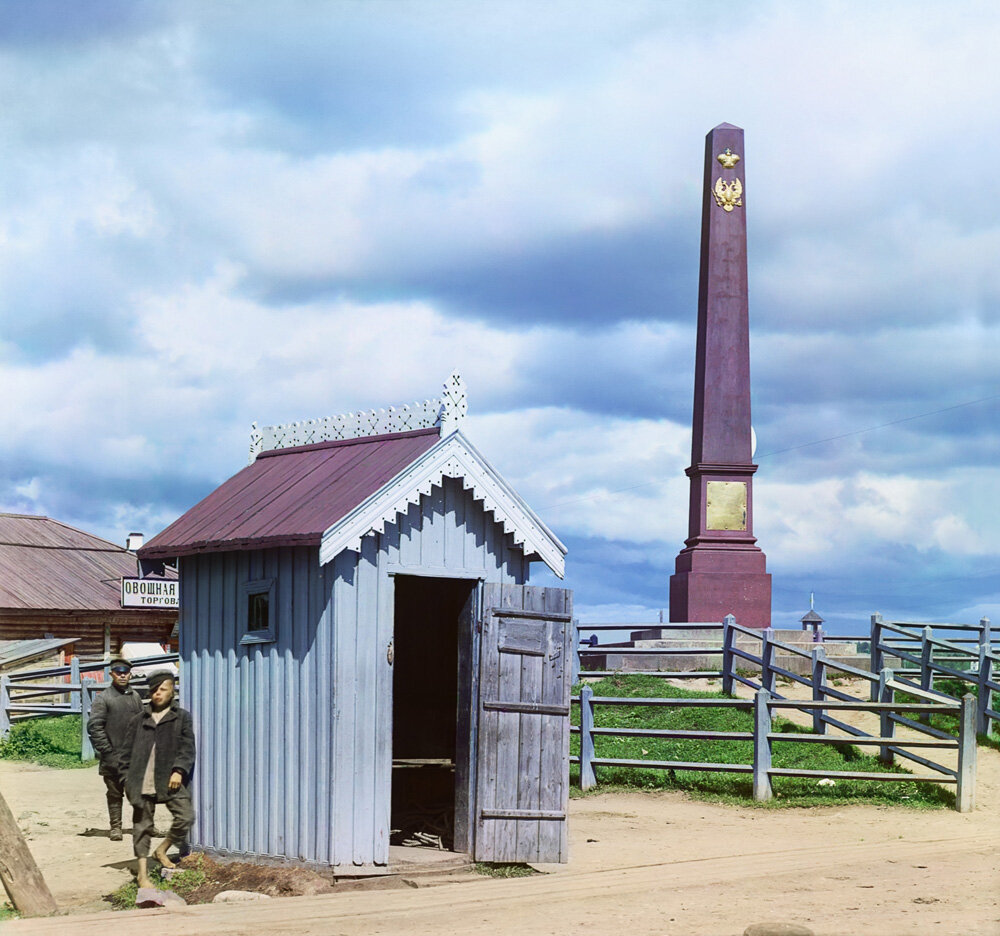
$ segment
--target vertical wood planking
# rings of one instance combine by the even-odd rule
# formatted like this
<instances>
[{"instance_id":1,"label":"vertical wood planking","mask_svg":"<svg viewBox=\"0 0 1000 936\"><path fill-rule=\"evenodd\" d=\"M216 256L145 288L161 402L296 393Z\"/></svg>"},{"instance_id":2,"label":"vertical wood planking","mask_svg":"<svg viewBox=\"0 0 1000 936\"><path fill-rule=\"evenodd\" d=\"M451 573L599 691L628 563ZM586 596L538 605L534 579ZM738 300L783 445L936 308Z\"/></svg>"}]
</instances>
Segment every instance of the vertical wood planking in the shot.
<instances>
[{"instance_id":1,"label":"vertical wood planking","mask_svg":"<svg viewBox=\"0 0 1000 936\"><path fill-rule=\"evenodd\" d=\"M541 718L540 809L548 811L557 810L567 815L569 788L569 716L546 715ZM571 680L567 670L574 630L570 622L549 622L552 658L545 660L541 702L545 704L569 706ZM539 860L552 861L555 854L563 862L568 861L568 819L561 821L541 821L539 825L538 846ZM545 588L543 606L545 611L572 616L571 596L566 590L559 588Z\"/></svg>"},{"instance_id":2,"label":"vertical wood planking","mask_svg":"<svg viewBox=\"0 0 1000 936\"><path fill-rule=\"evenodd\" d=\"M538 810L540 802L540 786L542 731L542 723L547 717L531 714L520 714L519 719L519 761L516 791L516 809ZM521 677L519 697L522 701L538 702L542 700L544 670L546 662L544 657L526 655L510 656L519 663ZM516 860L525 862L538 860L539 820L517 820ZM544 593L539 589L523 589L523 602L525 610L544 611ZM547 628L547 624L539 622L537 626Z\"/></svg>"},{"instance_id":3,"label":"vertical wood planking","mask_svg":"<svg viewBox=\"0 0 1000 936\"><path fill-rule=\"evenodd\" d=\"M334 591L335 572L332 563L321 570L321 593L322 618L317 627L313 651L314 664L311 669L313 693L304 717L306 721L306 736L309 740L309 757L304 767L308 772L309 781L304 788L309 798L303 805L310 813L308 828L310 851L317 861L334 863L333 839L336 833L336 820L332 813L336 780L331 756L336 750L336 713L340 689L337 679L337 659L334 639L336 617Z\"/></svg>"},{"instance_id":4,"label":"vertical wood planking","mask_svg":"<svg viewBox=\"0 0 1000 936\"><path fill-rule=\"evenodd\" d=\"M393 670L388 661L387 650L390 642L394 641L394 579L385 572L386 550L380 547L375 555L378 566L376 585L377 590L376 653L374 663L376 676L375 697L376 701L375 712L374 797L373 802L374 824L372 861L377 865L387 865L389 852L389 829L391 817L391 788L393 721Z\"/></svg>"},{"instance_id":5,"label":"vertical wood planking","mask_svg":"<svg viewBox=\"0 0 1000 936\"><path fill-rule=\"evenodd\" d=\"M183 706L191 712L196 734L196 750L199 762L196 766L194 798L196 809L196 837L200 841L210 834L210 819L203 805L211 799L210 787L214 768L212 753L215 747L211 717L199 698L202 688L207 681L205 671L206 657L204 648L211 643L212 620L210 605L211 556L206 556L192 563L197 569L194 586L194 616L199 639L192 647L189 657L190 666L185 668L181 690ZM194 721L196 712L198 721Z\"/></svg>"},{"instance_id":6,"label":"vertical wood planking","mask_svg":"<svg viewBox=\"0 0 1000 936\"><path fill-rule=\"evenodd\" d=\"M304 663L303 658L297 654L301 633L308 629L312 580L308 548L300 547L292 550L293 576L294 587L289 630L279 644L285 673L284 686L284 704L285 718L282 730L282 763L284 797L282 801L283 855L296 859L300 852L300 823L299 812L300 792L298 788L299 762L304 752L296 743L300 716L297 697L302 690Z\"/></svg>"},{"instance_id":7,"label":"vertical wood planking","mask_svg":"<svg viewBox=\"0 0 1000 936\"><path fill-rule=\"evenodd\" d=\"M240 646L237 652L239 659L239 735L240 741L239 778L240 795L238 812L240 819L240 827L238 841L238 851L250 852L251 840L254 767L252 756L252 709L250 703L253 688L252 679L252 646ZM250 580L251 570L250 553L241 553L238 579L240 583ZM238 630L242 622L237 621Z\"/></svg>"},{"instance_id":8,"label":"vertical wood planking","mask_svg":"<svg viewBox=\"0 0 1000 936\"><path fill-rule=\"evenodd\" d=\"M228 552L224 558L225 599L223 617L219 624L225 654L226 681L219 686L227 701L226 730L226 776L214 778L213 794L219 802L226 803L226 820L217 827L224 838L216 841L216 847L233 848L239 842L240 786L239 775L241 751L240 685L240 653L238 645L237 618L239 604L237 591L239 587L239 555Z\"/></svg>"},{"instance_id":9,"label":"vertical wood planking","mask_svg":"<svg viewBox=\"0 0 1000 936\"><path fill-rule=\"evenodd\" d=\"M422 514L421 561L423 565L432 568L443 568L445 564L445 516L444 489L439 486L433 486L430 494L421 497Z\"/></svg>"},{"instance_id":10,"label":"vertical wood planking","mask_svg":"<svg viewBox=\"0 0 1000 936\"><path fill-rule=\"evenodd\" d=\"M499 690L499 671L496 634L497 622L493 611L500 603L500 586L486 583L483 590L483 622L480 643L480 698L477 705L479 719L477 769L475 857L481 860L493 860L496 852L496 821L482 819L482 811L497 806L497 756L499 733L499 712L483 710L482 701L495 698Z\"/></svg>"},{"instance_id":11,"label":"vertical wood planking","mask_svg":"<svg viewBox=\"0 0 1000 936\"><path fill-rule=\"evenodd\" d=\"M444 512L442 519L444 547L442 561L444 568L464 569L464 526L466 502L461 484L452 478L443 478Z\"/></svg>"},{"instance_id":12,"label":"vertical wood planking","mask_svg":"<svg viewBox=\"0 0 1000 936\"><path fill-rule=\"evenodd\" d=\"M498 729L497 774L497 806L508 807L512 798L516 801L519 777L520 715L516 713L500 712ZM502 701L521 701L521 659L519 655L498 652L499 664L499 693L496 698ZM496 824L496 861L515 861L517 852L517 820L497 819ZM523 591L513 586L503 585L503 603L505 608L520 608L523 602ZM491 637L491 645L495 647L497 643L497 634Z\"/></svg>"},{"instance_id":13,"label":"vertical wood planking","mask_svg":"<svg viewBox=\"0 0 1000 936\"><path fill-rule=\"evenodd\" d=\"M465 535L464 558L465 567L469 569L485 570L487 553L486 538L486 528L488 519L480 504L474 503L471 492L463 490L466 504L465 521Z\"/></svg>"},{"instance_id":14,"label":"vertical wood planking","mask_svg":"<svg viewBox=\"0 0 1000 936\"><path fill-rule=\"evenodd\" d=\"M355 657L356 700L354 730L354 777L355 781L353 803L354 828L353 839L353 863L360 866L371 863L374 826L376 702L375 694L377 587L377 562L375 538L370 536L363 539L355 583L356 614L357 618Z\"/></svg>"},{"instance_id":15,"label":"vertical wood planking","mask_svg":"<svg viewBox=\"0 0 1000 936\"><path fill-rule=\"evenodd\" d=\"M217 811L225 808L224 801L216 799L213 788L225 766L226 750L223 726L219 725L225 699L217 693L215 676L220 662L224 596L224 554L208 556L203 566L208 578L208 603L201 616L202 630L199 644L203 651L198 656L198 679L197 696L189 696L185 707L191 710L197 697L201 713L202 745L196 734L196 749L199 762L195 809L203 816L202 827L204 834L214 839L217 826Z\"/></svg>"},{"instance_id":16,"label":"vertical wood planking","mask_svg":"<svg viewBox=\"0 0 1000 936\"><path fill-rule=\"evenodd\" d=\"M334 586L334 624L333 631L335 662L336 702L334 709L334 733L333 762L334 778L332 804L331 840L332 862L336 865L351 865L353 861L353 811L355 755L355 723L357 614L355 591L358 571L357 553L344 552L334 560L336 571Z\"/></svg>"}]
</instances>

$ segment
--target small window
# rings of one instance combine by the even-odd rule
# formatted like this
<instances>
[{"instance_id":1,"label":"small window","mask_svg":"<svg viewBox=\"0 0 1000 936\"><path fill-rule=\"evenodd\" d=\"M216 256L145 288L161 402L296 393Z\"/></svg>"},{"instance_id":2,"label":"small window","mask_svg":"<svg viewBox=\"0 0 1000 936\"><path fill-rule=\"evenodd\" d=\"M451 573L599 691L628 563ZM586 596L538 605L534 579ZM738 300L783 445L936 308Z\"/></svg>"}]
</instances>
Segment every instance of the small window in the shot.
<instances>
[{"instance_id":1,"label":"small window","mask_svg":"<svg viewBox=\"0 0 1000 936\"><path fill-rule=\"evenodd\" d=\"M247 582L242 586L241 619L240 623L243 629L241 644L247 644L271 642L276 641L275 610L275 580L271 578Z\"/></svg>"}]
</instances>

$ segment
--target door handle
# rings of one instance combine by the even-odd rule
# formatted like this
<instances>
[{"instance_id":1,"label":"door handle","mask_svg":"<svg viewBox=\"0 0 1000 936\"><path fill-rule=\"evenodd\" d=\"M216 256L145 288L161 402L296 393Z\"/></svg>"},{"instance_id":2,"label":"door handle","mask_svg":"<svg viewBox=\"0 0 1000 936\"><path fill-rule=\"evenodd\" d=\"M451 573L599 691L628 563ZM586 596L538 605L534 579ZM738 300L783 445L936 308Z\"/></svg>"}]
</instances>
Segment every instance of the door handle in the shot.
<instances>
[{"instance_id":1,"label":"door handle","mask_svg":"<svg viewBox=\"0 0 1000 936\"><path fill-rule=\"evenodd\" d=\"M394 642L390 640L387 646L386 656L388 665L392 666L394 661Z\"/></svg>"}]
</instances>

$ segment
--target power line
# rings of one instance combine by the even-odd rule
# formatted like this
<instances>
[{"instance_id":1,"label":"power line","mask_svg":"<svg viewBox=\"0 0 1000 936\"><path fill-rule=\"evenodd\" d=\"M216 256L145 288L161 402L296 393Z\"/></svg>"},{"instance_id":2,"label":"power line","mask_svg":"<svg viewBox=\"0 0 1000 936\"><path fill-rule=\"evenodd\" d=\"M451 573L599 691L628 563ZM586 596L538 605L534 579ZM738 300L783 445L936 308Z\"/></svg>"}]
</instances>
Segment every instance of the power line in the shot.
<instances>
[{"instance_id":1,"label":"power line","mask_svg":"<svg viewBox=\"0 0 1000 936\"><path fill-rule=\"evenodd\" d=\"M759 459L765 458L811 446L855 436L926 417L936 415L1000 398L1000 394L996 394L978 399L965 402L923 413L905 417L869 427L829 437L808 442L756 456Z\"/></svg>"},{"instance_id":2,"label":"power line","mask_svg":"<svg viewBox=\"0 0 1000 936\"><path fill-rule=\"evenodd\" d=\"M811 446L839 440L867 433L911 421L979 404L1000 398L1000 393L902 418L822 439L815 440L756 456L758 460ZM621 488L580 497L539 508L543 510L550 510L578 503L627 492L660 483L662 479L643 482Z\"/></svg>"}]
</instances>

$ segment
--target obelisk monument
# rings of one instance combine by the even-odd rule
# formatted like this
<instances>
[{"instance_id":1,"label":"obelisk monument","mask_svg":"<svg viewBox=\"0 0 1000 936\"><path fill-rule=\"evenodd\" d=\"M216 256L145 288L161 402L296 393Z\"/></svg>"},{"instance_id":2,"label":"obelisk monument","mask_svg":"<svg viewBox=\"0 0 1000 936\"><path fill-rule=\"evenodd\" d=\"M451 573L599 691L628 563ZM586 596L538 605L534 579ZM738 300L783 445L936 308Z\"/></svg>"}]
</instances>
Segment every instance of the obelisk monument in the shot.
<instances>
[{"instance_id":1,"label":"obelisk monument","mask_svg":"<svg viewBox=\"0 0 1000 936\"><path fill-rule=\"evenodd\" d=\"M691 465L685 472L690 479L689 535L675 561L675 573L670 580L670 622L718 621L731 612L742 626L762 628L770 627L771 577L766 571L766 559L753 534L752 477L758 467L752 463L750 396L745 160L743 130L723 122L706 137Z\"/></svg>"}]
</instances>

